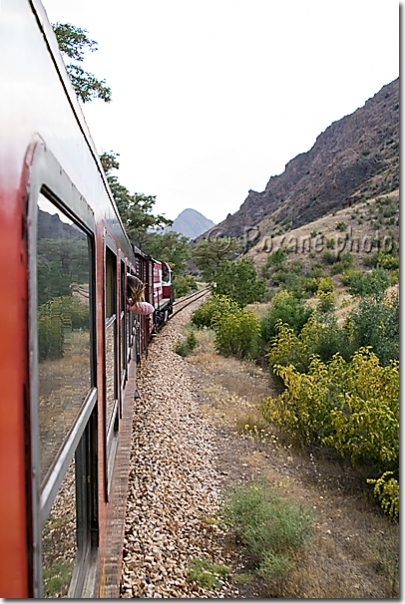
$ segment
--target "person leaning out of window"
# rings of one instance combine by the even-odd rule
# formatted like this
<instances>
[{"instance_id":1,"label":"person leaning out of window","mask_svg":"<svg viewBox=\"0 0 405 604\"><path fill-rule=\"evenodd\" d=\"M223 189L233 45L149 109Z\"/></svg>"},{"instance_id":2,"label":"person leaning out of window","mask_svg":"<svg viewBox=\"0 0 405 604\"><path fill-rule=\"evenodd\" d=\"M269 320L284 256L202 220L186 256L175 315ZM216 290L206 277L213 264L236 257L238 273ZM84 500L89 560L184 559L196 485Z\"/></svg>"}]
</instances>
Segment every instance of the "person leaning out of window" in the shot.
<instances>
[{"instance_id":1,"label":"person leaning out of window","mask_svg":"<svg viewBox=\"0 0 405 604\"><path fill-rule=\"evenodd\" d=\"M145 284L137 277L127 273L127 310L134 312L141 315L151 315L154 311L154 306L144 300L144 296Z\"/></svg>"}]
</instances>

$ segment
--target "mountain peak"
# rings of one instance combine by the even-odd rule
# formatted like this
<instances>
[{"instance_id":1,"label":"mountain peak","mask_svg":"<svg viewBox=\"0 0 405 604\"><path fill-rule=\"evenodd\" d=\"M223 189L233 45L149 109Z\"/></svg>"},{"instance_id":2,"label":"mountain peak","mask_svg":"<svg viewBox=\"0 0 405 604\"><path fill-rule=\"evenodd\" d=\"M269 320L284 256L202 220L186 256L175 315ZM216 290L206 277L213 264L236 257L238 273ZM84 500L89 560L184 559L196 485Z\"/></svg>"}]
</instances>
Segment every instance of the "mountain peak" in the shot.
<instances>
[{"instance_id":1,"label":"mountain peak","mask_svg":"<svg viewBox=\"0 0 405 604\"><path fill-rule=\"evenodd\" d=\"M199 212L191 208L187 208L182 211L174 221L172 226L166 230L171 230L186 236L190 239L194 239L214 226L214 222L208 219Z\"/></svg>"}]
</instances>

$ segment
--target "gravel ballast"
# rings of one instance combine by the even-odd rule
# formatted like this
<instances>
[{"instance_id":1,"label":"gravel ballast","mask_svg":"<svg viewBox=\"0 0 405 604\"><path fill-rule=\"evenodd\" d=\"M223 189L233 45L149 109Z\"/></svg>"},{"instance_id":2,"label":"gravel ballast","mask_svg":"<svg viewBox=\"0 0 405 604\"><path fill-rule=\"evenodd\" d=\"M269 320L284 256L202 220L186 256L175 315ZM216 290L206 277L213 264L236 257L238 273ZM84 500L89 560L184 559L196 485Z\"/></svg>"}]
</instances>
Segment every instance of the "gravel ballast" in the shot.
<instances>
[{"instance_id":1,"label":"gravel ballast","mask_svg":"<svg viewBox=\"0 0 405 604\"><path fill-rule=\"evenodd\" d=\"M137 388L141 395L135 402L133 426L133 436L124 546L122 589L122 598L239 598L238 589L224 579L219 579L217 585L211 589L205 589L187 577L192 557L220 564L228 564L226 552L221 546L221 528L206 519L214 517L220 494L220 477L215 465L217 455L214 428L205 420L200 412L187 361L174 352L175 343L181 338L181 329L189 320L191 313L202 301L192 304L175 316L152 341L148 353L138 369Z\"/></svg>"}]
</instances>

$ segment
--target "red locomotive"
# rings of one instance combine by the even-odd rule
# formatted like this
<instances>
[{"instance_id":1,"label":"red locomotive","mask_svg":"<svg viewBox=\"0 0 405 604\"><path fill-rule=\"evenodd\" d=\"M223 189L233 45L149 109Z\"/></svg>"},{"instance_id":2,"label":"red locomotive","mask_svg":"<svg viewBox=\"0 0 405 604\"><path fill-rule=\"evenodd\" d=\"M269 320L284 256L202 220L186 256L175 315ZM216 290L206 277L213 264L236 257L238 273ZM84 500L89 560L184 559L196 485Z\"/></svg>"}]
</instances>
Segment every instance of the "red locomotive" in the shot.
<instances>
[{"instance_id":1,"label":"red locomotive","mask_svg":"<svg viewBox=\"0 0 405 604\"><path fill-rule=\"evenodd\" d=\"M139 276L146 284L146 299L154 304L157 327L170 316L173 298L169 268L130 246L84 118L62 60L54 34L40 0L3 0L1 4L1 33L2 93L0 97L0 338L0 598L72 597L77 598L117 597L119 587L131 437L136 362L145 349L151 334L150 321L126 310L126 281L128 272Z\"/></svg>"}]
</instances>

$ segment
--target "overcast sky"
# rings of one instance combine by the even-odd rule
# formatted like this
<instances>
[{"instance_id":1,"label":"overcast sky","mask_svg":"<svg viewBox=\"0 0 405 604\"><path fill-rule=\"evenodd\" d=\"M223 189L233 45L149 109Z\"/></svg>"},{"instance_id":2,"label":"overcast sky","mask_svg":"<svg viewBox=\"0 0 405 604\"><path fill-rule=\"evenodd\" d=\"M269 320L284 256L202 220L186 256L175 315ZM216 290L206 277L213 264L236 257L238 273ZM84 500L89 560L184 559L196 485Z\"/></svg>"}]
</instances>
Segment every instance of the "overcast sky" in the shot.
<instances>
[{"instance_id":1,"label":"overcast sky","mask_svg":"<svg viewBox=\"0 0 405 604\"><path fill-rule=\"evenodd\" d=\"M112 102L108 104L98 100L84 106L84 112L99 153L112 150L120 154L119 181L131 191L157 196L154 211L173 219L185 208L194 208L216 223L238 210L250 190L263 191L271 175L281 174L287 162L312 147L317 136L333 122L352 112L399 75L399 2L391 0L113 0L42 0L51 22L68 22L88 30L90 37L98 42L98 52L87 53L83 67L106 81L112 90Z\"/></svg>"}]
</instances>

